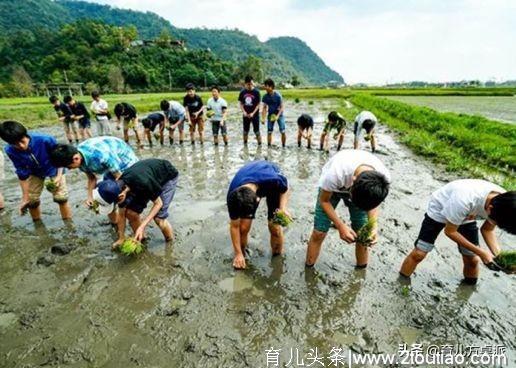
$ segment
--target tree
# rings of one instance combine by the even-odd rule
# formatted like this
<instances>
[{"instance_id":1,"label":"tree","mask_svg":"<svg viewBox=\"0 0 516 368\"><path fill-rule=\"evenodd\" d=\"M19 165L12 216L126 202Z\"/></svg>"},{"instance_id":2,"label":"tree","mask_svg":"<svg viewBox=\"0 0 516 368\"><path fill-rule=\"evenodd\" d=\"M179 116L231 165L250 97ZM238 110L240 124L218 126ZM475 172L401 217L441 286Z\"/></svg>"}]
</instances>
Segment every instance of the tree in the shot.
<instances>
[{"instance_id":1,"label":"tree","mask_svg":"<svg viewBox=\"0 0 516 368\"><path fill-rule=\"evenodd\" d=\"M32 80L30 76L27 72L22 66L17 66L14 70L11 77L11 87L13 91L16 95L24 97L32 95L33 89Z\"/></svg>"},{"instance_id":2,"label":"tree","mask_svg":"<svg viewBox=\"0 0 516 368\"><path fill-rule=\"evenodd\" d=\"M109 68L108 72L108 76L109 86L112 91L118 93L120 93L124 91L124 82L125 84L124 78L122 74L122 70L117 66L114 65Z\"/></svg>"},{"instance_id":3,"label":"tree","mask_svg":"<svg viewBox=\"0 0 516 368\"><path fill-rule=\"evenodd\" d=\"M163 28L161 31L160 35L156 38L156 44L161 47L170 47L170 44L173 39L173 38L170 32L167 28Z\"/></svg>"},{"instance_id":4,"label":"tree","mask_svg":"<svg viewBox=\"0 0 516 368\"><path fill-rule=\"evenodd\" d=\"M264 76L264 70L262 62L260 58L254 56L250 56L240 64L237 68L235 74L235 81L242 81L247 74L253 76L254 80L258 81L262 81Z\"/></svg>"},{"instance_id":5,"label":"tree","mask_svg":"<svg viewBox=\"0 0 516 368\"><path fill-rule=\"evenodd\" d=\"M290 83L295 87L299 86L300 85L300 81L298 76L296 75L295 74L292 78Z\"/></svg>"}]
</instances>

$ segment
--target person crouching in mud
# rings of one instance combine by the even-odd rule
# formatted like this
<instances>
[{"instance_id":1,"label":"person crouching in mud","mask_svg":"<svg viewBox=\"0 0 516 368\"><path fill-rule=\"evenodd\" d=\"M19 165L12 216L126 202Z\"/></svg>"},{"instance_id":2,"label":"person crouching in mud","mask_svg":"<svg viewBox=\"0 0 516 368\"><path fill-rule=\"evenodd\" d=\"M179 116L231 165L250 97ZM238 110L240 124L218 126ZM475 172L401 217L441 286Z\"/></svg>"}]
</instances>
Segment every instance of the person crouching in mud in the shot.
<instances>
[{"instance_id":1,"label":"person crouching in mud","mask_svg":"<svg viewBox=\"0 0 516 368\"><path fill-rule=\"evenodd\" d=\"M337 228L340 238L350 244L355 243L356 268L364 268L368 265L369 249L365 244L360 244L357 240L357 232L371 220L377 221L379 213L379 207L388 195L391 179L389 171L381 161L371 153L358 150L344 150L335 154L323 167L319 183L319 189L316 200L313 231L308 243L306 259L306 267L313 267L319 256L323 242L332 224ZM351 226L345 223L335 210L341 199L349 209ZM377 228L375 224L370 239L372 245L377 242Z\"/></svg>"},{"instance_id":2,"label":"person crouching in mud","mask_svg":"<svg viewBox=\"0 0 516 368\"><path fill-rule=\"evenodd\" d=\"M125 241L125 228L127 219L134 233L134 240L142 241L146 228L153 219L167 242L173 240L173 228L167 219L169 215L168 209L174 197L179 175L177 169L167 160L151 158L139 161L125 170L119 180L105 180L100 182L96 189L95 199L99 202L100 206L108 207L116 203L120 209L118 220L118 239L112 246L113 251ZM140 215L146 207L150 200L154 203L148 215L141 221Z\"/></svg>"},{"instance_id":3,"label":"person crouching in mud","mask_svg":"<svg viewBox=\"0 0 516 368\"><path fill-rule=\"evenodd\" d=\"M436 239L443 229L446 236L456 243L463 260L463 283L473 285L477 283L479 272L479 266L480 260L491 269L496 269L496 264L493 265L493 258L501 252L495 233L496 226L511 234L516 234L516 191L507 192L504 188L484 180L474 179L462 179L450 182L439 189L432 194L416 241L413 249L403 262L400 271L401 275L408 278L412 275L418 265L426 258L427 254L433 250ZM479 244L479 231L476 220L485 220L480 229L483 238L489 250L482 249Z\"/></svg>"},{"instance_id":4,"label":"person crouching in mud","mask_svg":"<svg viewBox=\"0 0 516 368\"><path fill-rule=\"evenodd\" d=\"M278 165L265 161L256 161L244 165L235 175L228 190L227 203L230 219L230 232L234 253L233 268L243 270L246 266L245 253L248 242L248 235L257 209L261 199L265 197L268 209L268 226L270 233L270 243L273 256L282 254L284 240L282 227L272 222L275 212L280 210L290 217L286 207L290 193L287 179L280 171Z\"/></svg>"}]
</instances>

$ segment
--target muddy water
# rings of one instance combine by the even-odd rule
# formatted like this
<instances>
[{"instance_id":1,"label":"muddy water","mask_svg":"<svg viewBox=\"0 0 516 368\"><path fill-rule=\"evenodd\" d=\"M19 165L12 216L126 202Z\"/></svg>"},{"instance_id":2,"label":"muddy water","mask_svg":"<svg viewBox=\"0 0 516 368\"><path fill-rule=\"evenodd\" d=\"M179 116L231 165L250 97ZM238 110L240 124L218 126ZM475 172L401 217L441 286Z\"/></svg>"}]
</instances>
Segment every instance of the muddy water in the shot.
<instances>
[{"instance_id":1,"label":"muddy water","mask_svg":"<svg viewBox=\"0 0 516 368\"><path fill-rule=\"evenodd\" d=\"M127 259L109 251L114 234L103 218L92 216L80 203L85 197L85 178L78 171L68 175L75 215L73 222L64 225L48 195L44 195L44 224L34 226L27 217L19 218L14 212L19 193L10 165L3 187L8 209L0 217L0 366L116 367L121 366L171 367L266 367L265 348L283 349L284 362L288 361L291 348L298 348L301 355L318 346L320 353L328 354L332 347L341 347L358 352L396 353L400 343L484 345L506 345L514 366L516 346L516 285L514 278L483 269L479 286L461 286L461 259L455 247L441 236L436 249L420 267L408 291L398 280L397 272L404 255L411 249L430 193L449 179L438 169L418 159L394 141L392 135L380 126L380 155L393 174L392 192L383 207L380 224L382 241L373 249L369 269L354 270L354 249L339 240L335 230L328 237L316 269L304 270L306 242L311 230L317 180L327 155L315 150L298 149L294 141L295 118L302 110L311 113L320 121L336 100L314 105L288 104L289 148L257 148L251 136L249 147L244 149L239 141L240 123L236 114L229 123L232 142L228 148L211 145L145 149L139 152L141 157L160 157L170 159L180 172L180 185L171 210L171 221L177 234L173 245L165 246L156 228L152 228L149 251L137 259ZM277 162L288 177L293 190L290 206L296 220L286 233L286 255L271 259L264 208L260 208L251 233L249 268L241 273L232 270L232 250L228 233L225 194L231 177L244 162L264 158ZM514 238L501 235L502 245L514 245ZM62 138L60 129L46 129ZM322 124L317 124L316 137L320 132ZM348 135L345 143L349 148L351 141Z\"/></svg>"}]
</instances>

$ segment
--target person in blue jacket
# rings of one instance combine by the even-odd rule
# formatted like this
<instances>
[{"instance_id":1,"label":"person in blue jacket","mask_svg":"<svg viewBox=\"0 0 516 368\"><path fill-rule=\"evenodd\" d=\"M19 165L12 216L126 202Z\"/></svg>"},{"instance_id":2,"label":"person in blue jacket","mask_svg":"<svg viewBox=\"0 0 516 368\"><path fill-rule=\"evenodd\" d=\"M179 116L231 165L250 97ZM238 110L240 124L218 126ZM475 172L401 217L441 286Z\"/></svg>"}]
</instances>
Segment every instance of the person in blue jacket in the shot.
<instances>
[{"instance_id":1,"label":"person in blue jacket","mask_svg":"<svg viewBox=\"0 0 516 368\"><path fill-rule=\"evenodd\" d=\"M281 172L278 166L267 161L254 161L243 166L235 175L230 185L227 196L227 203L230 219L230 232L234 253L233 268L242 269L246 268L245 253L248 242L248 235L259 204L262 198L266 199L268 210L268 227L271 235L270 243L273 256L283 254L283 232L281 226L273 223L273 218L276 211L280 210L288 216L287 205L290 192L287 178Z\"/></svg>"},{"instance_id":2,"label":"person in blue jacket","mask_svg":"<svg viewBox=\"0 0 516 368\"><path fill-rule=\"evenodd\" d=\"M62 219L71 219L72 215L68 200L68 193L65 176L62 169L58 169L51 165L50 154L57 145L55 138L45 134L29 133L23 125L15 121L6 121L0 124L0 137L8 144L5 148L5 152L14 165L22 191L22 196L19 207L21 216L29 211L33 220L38 222L41 218L40 199L44 186L53 196L54 202L58 203ZM52 181L52 185L47 184Z\"/></svg>"}]
</instances>

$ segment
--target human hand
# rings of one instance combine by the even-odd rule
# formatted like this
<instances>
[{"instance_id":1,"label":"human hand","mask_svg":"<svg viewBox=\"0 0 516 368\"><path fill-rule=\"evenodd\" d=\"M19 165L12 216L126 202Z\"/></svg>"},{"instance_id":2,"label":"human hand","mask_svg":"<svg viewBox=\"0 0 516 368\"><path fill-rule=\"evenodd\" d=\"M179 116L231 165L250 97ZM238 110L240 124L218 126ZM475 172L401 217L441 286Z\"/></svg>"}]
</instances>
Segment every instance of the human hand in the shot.
<instances>
[{"instance_id":1,"label":"human hand","mask_svg":"<svg viewBox=\"0 0 516 368\"><path fill-rule=\"evenodd\" d=\"M241 253L234 256L233 265L234 268L237 269L245 269L246 267L246 262L244 257Z\"/></svg>"},{"instance_id":2,"label":"human hand","mask_svg":"<svg viewBox=\"0 0 516 368\"><path fill-rule=\"evenodd\" d=\"M349 244L355 242L356 236L357 236L354 230L349 227L345 224L344 224L338 228L340 238L345 241Z\"/></svg>"}]
</instances>

